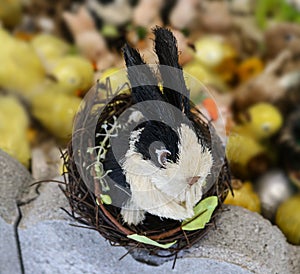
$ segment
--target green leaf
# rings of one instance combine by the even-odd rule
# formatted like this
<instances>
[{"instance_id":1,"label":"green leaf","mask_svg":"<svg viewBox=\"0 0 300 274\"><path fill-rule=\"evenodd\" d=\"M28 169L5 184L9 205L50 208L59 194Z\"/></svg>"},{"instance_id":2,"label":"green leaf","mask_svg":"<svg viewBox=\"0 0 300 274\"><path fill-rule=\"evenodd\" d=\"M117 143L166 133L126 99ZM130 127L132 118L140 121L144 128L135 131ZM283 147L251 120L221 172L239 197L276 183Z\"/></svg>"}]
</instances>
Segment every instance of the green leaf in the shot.
<instances>
[{"instance_id":1,"label":"green leaf","mask_svg":"<svg viewBox=\"0 0 300 274\"><path fill-rule=\"evenodd\" d=\"M131 234L133 235L128 235L127 237L136 241L139 242L150 245L156 246L162 248L167 249L173 245L177 242L176 240L170 243L165 244L161 244L145 236L140 235L136 234Z\"/></svg>"},{"instance_id":2,"label":"green leaf","mask_svg":"<svg viewBox=\"0 0 300 274\"><path fill-rule=\"evenodd\" d=\"M108 204L108 205L112 204L112 200L110 196L109 195L101 194L100 195L101 199L104 204Z\"/></svg>"},{"instance_id":3,"label":"green leaf","mask_svg":"<svg viewBox=\"0 0 300 274\"><path fill-rule=\"evenodd\" d=\"M112 200L110 196L105 194L100 194L101 203L108 204L108 205L112 204ZM99 206L99 199L96 199L96 202Z\"/></svg>"},{"instance_id":4,"label":"green leaf","mask_svg":"<svg viewBox=\"0 0 300 274\"><path fill-rule=\"evenodd\" d=\"M203 229L208 222L210 221L212 214L217 206L218 204L218 200L217 196L210 196L199 202L194 208L194 216L191 218L187 219L182 222L182 229L185 230L194 230Z\"/></svg>"}]
</instances>

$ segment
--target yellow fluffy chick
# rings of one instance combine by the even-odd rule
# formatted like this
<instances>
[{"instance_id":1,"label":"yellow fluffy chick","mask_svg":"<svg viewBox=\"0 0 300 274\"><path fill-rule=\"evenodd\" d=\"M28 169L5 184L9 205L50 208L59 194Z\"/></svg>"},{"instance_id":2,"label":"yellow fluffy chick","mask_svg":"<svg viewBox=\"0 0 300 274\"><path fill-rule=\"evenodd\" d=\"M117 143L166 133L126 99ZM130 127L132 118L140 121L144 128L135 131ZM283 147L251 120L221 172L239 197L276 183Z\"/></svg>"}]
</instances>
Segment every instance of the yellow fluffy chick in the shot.
<instances>
[{"instance_id":1,"label":"yellow fluffy chick","mask_svg":"<svg viewBox=\"0 0 300 274\"><path fill-rule=\"evenodd\" d=\"M245 82L259 74L262 73L263 69L264 69L264 65L261 59L257 57L251 57L247 59L246 59L238 65L237 70L237 75L239 79L240 82Z\"/></svg>"},{"instance_id":2,"label":"yellow fluffy chick","mask_svg":"<svg viewBox=\"0 0 300 274\"><path fill-rule=\"evenodd\" d=\"M290 243L297 245L300 245L300 216L299 212L300 204L300 194L296 194L281 204L278 209L276 215L276 223L285 235Z\"/></svg>"},{"instance_id":3,"label":"yellow fluffy chick","mask_svg":"<svg viewBox=\"0 0 300 274\"><path fill-rule=\"evenodd\" d=\"M221 90L225 90L226 86L224 82L218 77L218 75L208 68L207 68L200 62L196 60L194 60L184 65L183 70L185 74L185 80L187 85L190 90L191 95L191 99L196 103L197 103L201 102L202 96L201 90L203 90L204 86L205 85L209 85L211 84Z\"/></svg>"},{"instance_id":4,"label":"yellow fluffy chick","mask_svg":"<svg viewBox=\"0 0 300 274\"><path fill-rule=\"evenodd\" d=\"M246 112L246 113L241 115L240 119L242 120L242 124L237 126L232 129L233 132L244 135L249 136L254 139L258 140L262 140L270 137L274 134L281 128L283 121L282 115L276 107L268 103L259 103L250 107Z\"/></svg>"},{"instance_id":5,"label":"yellow fluffy chick","mask_svg":"<svg viewBox=\"0 0 300 274\"><path fill-rule=\"evenodd\" d=\"M129 82L128 78L127 77L127 73L125 69L121 69L116 67L112 67L104 71L101 75L99 81L102 83L106 84L106 80L109 79L112 93L114 93L121 89L124 85L124 83Z\"/></svg>"},{"instance_id":6,"label":"yellow fluffy chick","mask_svg":"<svg viewBox=\"0 0 300 274\"><path fill-rule=\"evenodd\" d=\"M213 35L205 36L199 39L194 43L195 49L195 60L201 63L204 67L208 68L220 77L223 81L227 83L231 83L234 79L237 66L237 53L235 49L221 36Z\"/></svg>"},{"instance_id":7,"label":"yellow fluffy chick","mask_svg":"<svg viewBox=\"0 0 300 274\"><path fill-rule=\"evenodd\" d=\"M69 95L60 90L61 86L51 85L49 87L45 88L44 92L36 95L32 99L31 104L32 102L31 108L33 116L51 133L55 136L62 141L66 141L70 139L72 131L73 121L75 115L81 102L81 99L77 97Z\"/></svg>"},{"instance_id":8,"label":"yellow fluffy chick","mask_svg":"<svg viewBox=\"0 0 300 274\"><path fill-rule=\"evenodd\" d=\"M195 49L195 59L202 63L205 66L209 68L216 68L221 65L224 61L235 58L236 54L235 50L219 36L207 36L199 39L194 43Z\"/></svg>"},{"instance_id":9,"label":"yellow fluffy chick","mask_svg":"<svg viewBox=\"0 0 300 274\"><path fill-rule=\"evenodd\" d=\"M227 143L226 154L229 160L233 173L243 178L258 175L265 171L273 160L274 156L267 146L262 144L264 141L267 145L267 139L277 132L282 125L283 120L279 111L273 106L267 103L258 103L249 108L241 117L242 123L233 127Z\"/></svg>"},{"instance_id":10,"label":"yellow fluffy chick","mask_svg":"<svg viewBox=\"0 0 300 274\"><path fill-rule=\"evenodd\" d=\"M44 79L45 75L45 71L41 62L39 58L33 48L29 43L25 42L13 37L7 32L3 29L0 28L0 64L1 62L0 71L0 86L6 90L15 92L26 98L30 97L34 93L36 88Z\"/></svg>"},{"instance_id":11,"label":"yellow fluffy chick","mask_svg":"<svg viewBox=\"0 0 300 274\"><path fill-rule=\"evenodd\" d=\"M12 96L8 96L0 95L0 148L7 153L21 162L24 166L29 167L30 155L30 147L29 142L27 138L27 133L29 122L28 116L24 108L21 104L16 98Z\"/></svg>"},{"instance_id":12,"label":"yellow fluffy chick","mask_svg":"<svg viewBox=\"0 0 300 274\"><path fill-rule=\"evenodd\" d=\"M234 189L233 191L234 193L234 197L230 192L223 203L228 204L239 206L246 208L251 211L260 213L261 211L261 204L258 196L254 191L251 182L248 181L244 183L243 184L239 182L239 183L236 187L233 185Z\"/></svg>"},{"instance_id":13,"label":"yellow fluffy chick","mask_svg":"<svg viewBox=\"0 0 300 274\"><path fill-rule=\"evenodd\" d=\"M56 79L58 83L61 87L61 91L67 94L72 95L78 94L82 95L93 85L94 79L94 72L92 64L86 59L82 57L78 56L68 56L58 59L50 74Z\"/></svg>"},{"instance_id":14,"label":"yellow fluffy chick","mask_svg":"<svg viewBox=\"0 0 300 274\"><path fill-rule=\"evenodd\" d=\"M229 136L226 147L226 155L230 164L231 169L234 174L240 178L247 178L251 175L257 175L252 173L257 173L259 174L264 171L267 167L264 161L269 162L266 148L258 142L252 138L248 136L241 135L233 133Z\"/></svg>"},{"instance_id":15,"label":"yellow fluffy chick","mask_svg":"<svg viewBox=\"0 0 300 274\"><path fill-rule=\"evenodd\" d=\"M0 0L0 22L2 22L4 26L10 28L15 26L20 23L22 15L22 1L20 0Z\"/></svg>"},{"instance_id":16,"label":"yellow fluffy chick","mask_svg":"<svg viewBox=\"0 0 300 274\"><path fill-rule=\"evenodd\" d=\"M67 43L61 39L53 35L49 34L41 33L43 34L36 35L30 42L33 47L43 63L47 68L52 66L55 64L56 60L64 56L70 52L71 50L71 46Z\"/></svg>"}]
</instances>

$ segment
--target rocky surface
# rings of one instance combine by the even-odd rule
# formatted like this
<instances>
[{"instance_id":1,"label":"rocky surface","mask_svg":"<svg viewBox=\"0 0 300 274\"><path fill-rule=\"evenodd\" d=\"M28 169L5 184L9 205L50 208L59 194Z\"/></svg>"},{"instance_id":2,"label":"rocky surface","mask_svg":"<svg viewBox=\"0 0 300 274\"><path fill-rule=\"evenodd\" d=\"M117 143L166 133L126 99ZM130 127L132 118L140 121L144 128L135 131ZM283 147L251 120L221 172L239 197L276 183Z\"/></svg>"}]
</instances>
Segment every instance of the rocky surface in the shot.
<instances>
[{"instance_id":1,"label":"rocky surface","mask_svg":"<svg viewBox=\"0 0 300 274\"><path fill-rule=\"evenodd\" d=\"M14 224L10 224L6 222L0 217L0 273L2 274L17 273L15 274L21 273L22 265L20 260L18 244L16 234L15 226Z\"/></svg>"},{"instance_id":2,"label":"rocky surface","mask_svg":"<svg viewBox=\"0 0 300 274\"><path fill-rule=\"evenodd\" d=\"M0 216L8 223L13 224L18 217L18 204L25 201L27 199L29 199L28 194L30 190L30 184L34 181L27 169L21 164L16 160L12 158L6 153L0 149Z\"/></svg>"},{"instance_id":3,"label":"rocky surface","mask_svg":"<svg viewBox=\"0 0 300 274\"><path fill-rule=\"evenodd\" d=\"M217 222L217 228L210 231L204 239L190 249L180 253L176 262L175 268L172 273L222 273L300 273L300 247L294 247L288 244L279 229L258 215L238 207L228 206ZM127 253L126 249L119 247L112 247L95 231L70 225L71 221L62 220L43 220L25 228L19 229L19 234L24 265L26 273L135 273L139 272L146 273L168 273L172 270L173 260L158 260L144 252L135 251L132 255L135 259L128 255L120 261L121 257ZM148 261L148 264L143 264L137 261Z\"/></svg>"},{"instance_id":4,"label":"rocky surface","mask_svg":"<svg viewBox=\"0 0 300 274\"><path fill-rule=\"evenodd\" d=\"M38 190L40 194L34 202L26 204L20 207L22 214L23 218L21 220L19 227L22 228L33 225L44 220L51 220L68 219L68 215L61 209L64 208L68 209L68 202L63 193L59 187L59 181L63 182L64 181L63 177L55 178L55 181L48 181L41 184Z\"/></svg>"},{"instance_id":5,"label":"rocky surface","mask_svg":"<svg viewBox=\"0 0 300 274\"><path fill-rule=\"evenodd\" d=\"M173 263L171 260L160 266L152 266L140 263L135 260L129 255L121 260L119 260L127 251L121 247L112 247L95 231L73 227L66 222L61 221L47 221L41 222L25 230L20 231L20 235L25 271L27 273L92 273L110 274L114 273L171 273ZM236 264L229 263L225 261L211 258L199 258L190 256L182 259L177 260L175 268L172 273L228 273L247 274L252 272Z\"/></svg>"},{"instance_id":6,"label":"rocky surface","mask_svg":"<svg viewBox=\"0 0 300 274\"><path fill-rule=\"evenodd\" d=\"M168 273L172 270L173 260L167 259L159 259L139 250L132 251L132 256L128 255L120 261L121 257L126 254L127 250L121 247L113 247L96 232L88 229L75 227L69 224L74 224L68 216L58 209L66 202L58 187L52 183L44 187L44 191L39 198L35 200L31 209L23 218L19 230L19 235L25 272L30 273L135 273L139 272L146 273ZM259 215L239 207L227 206L216 223L216 229L211 230L200 242L190 249L180 253L176 262L175 268L171 273L194 273L201 267L201 273L300 273L300 248L289 245L278 228ZM46 214L47 208L57 208L51 213ZM147 261L148 265L137 261Z\"/></svg>"}]
</instances>

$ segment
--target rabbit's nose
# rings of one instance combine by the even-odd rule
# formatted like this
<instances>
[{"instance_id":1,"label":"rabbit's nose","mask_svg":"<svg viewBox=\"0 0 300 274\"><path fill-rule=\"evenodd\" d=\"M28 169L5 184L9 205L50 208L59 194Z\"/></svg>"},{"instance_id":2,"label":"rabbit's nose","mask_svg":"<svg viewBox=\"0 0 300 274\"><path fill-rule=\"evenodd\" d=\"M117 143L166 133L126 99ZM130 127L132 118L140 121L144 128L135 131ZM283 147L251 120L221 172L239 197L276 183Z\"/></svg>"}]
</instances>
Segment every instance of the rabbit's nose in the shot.
<instances>
[{"instance_id":1,"label":"rabbit's nose","mask_svg":"<svg viewBox=\"0 0 300 274\"><path fill-rule=\"evenodd\" d=\"M193 176L195 177L188 178L187 181L190 186L191 186L197 182L200 178L200 176Z\"/></svg>"}]
</instances>

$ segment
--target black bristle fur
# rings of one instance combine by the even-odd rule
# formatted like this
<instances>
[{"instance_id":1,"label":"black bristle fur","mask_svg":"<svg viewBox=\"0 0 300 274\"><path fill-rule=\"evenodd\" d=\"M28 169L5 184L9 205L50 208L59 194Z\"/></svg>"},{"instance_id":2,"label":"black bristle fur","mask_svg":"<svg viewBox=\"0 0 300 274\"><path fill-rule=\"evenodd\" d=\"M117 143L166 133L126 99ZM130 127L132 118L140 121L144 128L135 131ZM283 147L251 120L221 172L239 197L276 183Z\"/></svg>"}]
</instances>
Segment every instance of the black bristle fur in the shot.
<instances>
[{"instance_id":1,"label":"black bristle fur","mask_svg":"<svg viewBox=\"0 0 300 274\"><path fill-rule=\"evenodd\" d=\"M164 65L160 68L160 72L164 87L164 94L167 101L181 110L188 115L190 111L189 95L189 91L186 86L183 74L182 68L179 64L178 59L178 53L177 42L171 31L167 29L157 27L154 29L155 39L155 50L159 60L160 65ZM173 67L177 69L171 70L163 66ZM180 90L180 93L175 90ZM167 87L164 85L169 85Z\"/></svg>"},{"instance_id":2,"label":"black bristle fur","mask_svg":"<svg viewBox=\"0 0 300 274\"><path fill-rule=\"evenodd\" d=\"M127 44L123 48L123 53L125 61L127 68L127 72L129 80L131 84L133 101L136 103L145 101L150 100L163 100L162 95L160 91L158 86L158 82L156 77L151 70L145 63L136 49L134 49Z\"/></svg>"}]
</instances>

